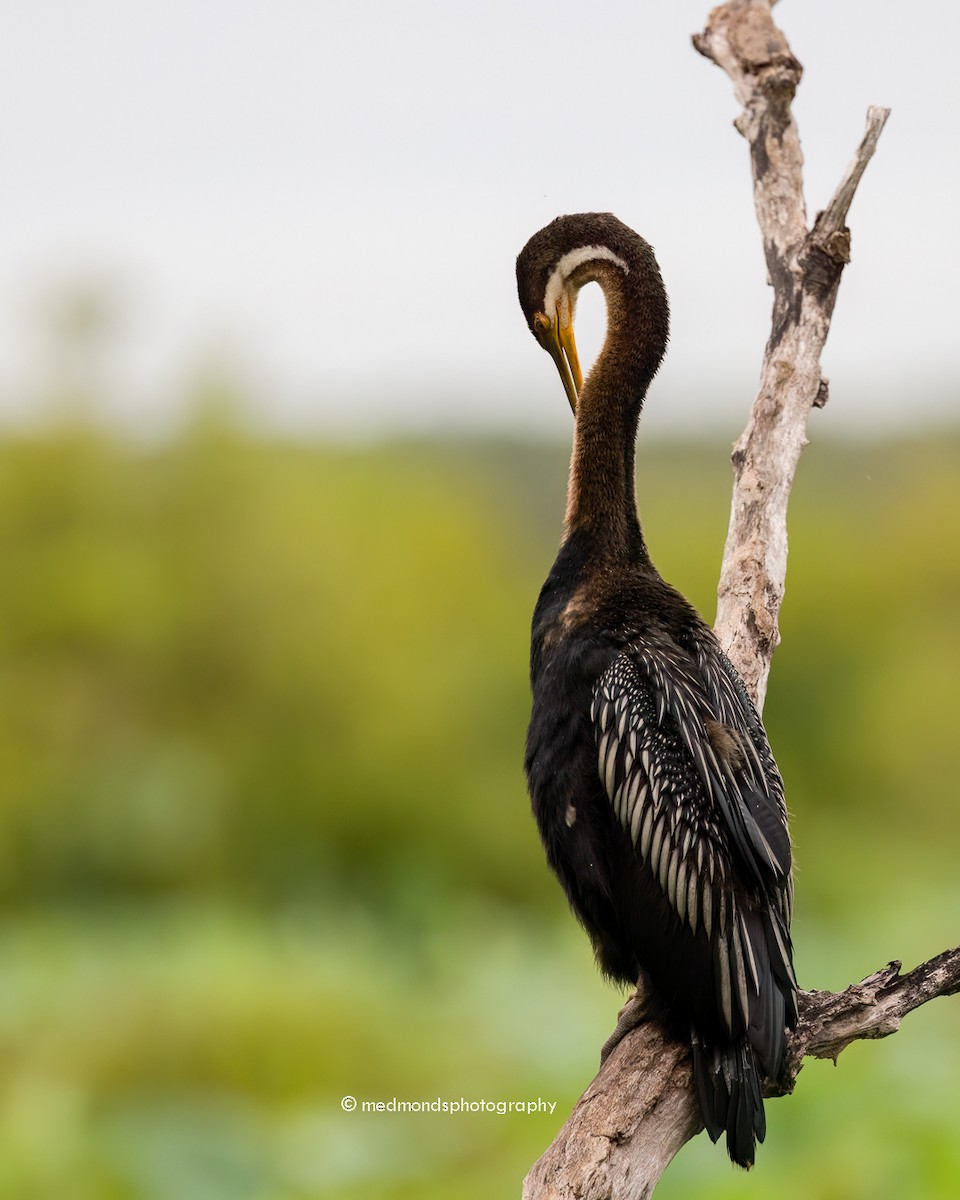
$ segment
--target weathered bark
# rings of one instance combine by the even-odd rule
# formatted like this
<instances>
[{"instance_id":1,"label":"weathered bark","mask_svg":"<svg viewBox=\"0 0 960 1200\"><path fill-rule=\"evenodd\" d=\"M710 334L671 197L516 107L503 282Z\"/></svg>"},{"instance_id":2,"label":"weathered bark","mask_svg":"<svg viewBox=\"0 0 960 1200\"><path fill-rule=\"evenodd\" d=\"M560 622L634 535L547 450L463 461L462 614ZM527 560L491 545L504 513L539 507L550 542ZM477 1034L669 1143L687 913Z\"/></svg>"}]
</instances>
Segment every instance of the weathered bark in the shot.
<instances>
[{"instance_id":1,"label":"weathered bark","mask_svg":"<svg viewBox=\"0 0 960 1200\"><path fill-rule=\"evenodd\" d=\"M620 1041L577 1104L553 1143L527 1176L523 1191L523 1200L642 1200L649 1197L666 1167L680 1148L703 1128L693 1090L688 1047L665 1036L661 1027L653 1021L641 1024ZM932 999L960 992L960 947L940 955L901 977L897 961L839 993L801 992L799 1025L789 1038L787 1072L781 1087L767 1091L769 1096L791 1092L805 1057L835 1059L853 1040L883 1038L897 1031L904 1016Z\"/></svg>"},{"instance_id":2,"label":"weathered bark","mask_svg":"<svg viewBox=\"0 0 960 1200\"><path fill-rule=\"evenodd\" d=\"M694 37L694 47L728 73L743 111L735 124L750 146L756 208L774 300L771 329L749 422L732 451L735 476L731 514L718 591L717 635L761 708L773 653L779 641L778 616L784 592L787 552L786 510L810 410L827 402L827 383L819 367L843 268L849 260L850 237L845 222L853 195L888 115L888 109L869 108L866 133L832 199L808 230L802 183L802 154L790 104L803 71L771 17L772 0L733 0L711 11L705 31ZM657 1022L648 1019L627 1034L608 1057L554 1141L524 1181L523 1200L640 1200L651 1195L664 1169L684 1143L703 1129L692 1085L688 1048L672 1040ZM842 993L803 992L799 1026L790 1039L788 1076L776 1095L791 1090L805 1055L834 1058L852 1039L882 1037L896 1030L903 1015L934 997L960 991L960 951L954 949L901 978L895 963Z\"/></svg>"},{"instance_id":3,"label":"weathered bark","mask_svg":"<svg viewBox=\"0 0 960 1200\"><path fill-rule=\"evenodd\" d=\"M768 0L733 0L711 12L705 31L693 38L695 48L727 72L743 109L735 124L750 146L756 212L774 298L771 331L764 354L758 391L748 423L733 450L735 477L731 513L718 590L716 633L758 705L762 708L772 655L779 641L778 616L784 593L787 553L787 504L799 455L806 442L806 420L811 408L826 403L828 383L821 373L820 358L827 335L843 268L849 260L850 237L844 223L857 185L890 110L869 108L866 134L830 203L808 231L802 181L802 152L790 105L803 70L772 18Z\"/></svg>"}]
</instances>

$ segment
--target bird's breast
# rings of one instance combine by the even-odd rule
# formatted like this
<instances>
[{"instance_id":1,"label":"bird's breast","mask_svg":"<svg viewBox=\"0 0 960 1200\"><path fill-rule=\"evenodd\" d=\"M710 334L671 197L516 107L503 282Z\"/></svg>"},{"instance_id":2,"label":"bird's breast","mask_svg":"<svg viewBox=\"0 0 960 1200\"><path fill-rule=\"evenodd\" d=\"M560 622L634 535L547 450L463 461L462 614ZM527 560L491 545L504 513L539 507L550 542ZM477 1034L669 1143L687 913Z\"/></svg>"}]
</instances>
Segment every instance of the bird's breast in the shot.
<instances>
[{"instance_id":1,"label":"bird's breast","mask_svg":"<svg viewBox=\"0 0 960 1200\"><path fill-rule=\"evenodd\" d=\"M534 809L543 834L545 824L555 825L559 833L574 828L585 797L598 790L597 749L590 713L595 686L617 650L596 637L565 629L562 613L543 629L540 644L534 647L532 682L533 695L525 764Z\"/></svg>"}]
</instances>

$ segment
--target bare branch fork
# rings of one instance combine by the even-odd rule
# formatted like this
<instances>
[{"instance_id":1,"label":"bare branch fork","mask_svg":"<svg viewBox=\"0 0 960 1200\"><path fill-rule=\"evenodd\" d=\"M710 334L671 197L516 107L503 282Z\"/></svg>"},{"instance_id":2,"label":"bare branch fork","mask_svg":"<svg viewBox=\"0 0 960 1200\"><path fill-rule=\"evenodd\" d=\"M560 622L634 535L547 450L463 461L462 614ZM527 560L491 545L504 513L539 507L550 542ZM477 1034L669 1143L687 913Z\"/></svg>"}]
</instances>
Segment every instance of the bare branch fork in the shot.
<instances>
[{"instance_id":1,"label":"bare branch fork","mask_svg":"<svg viewBox=\"0 0 960 1200\"><path fill-rule=\"evenodd\" d=\"M694 1092L688 1047L665 1034L661 1026L653 1020L640 1024L622 1039L577 1103L557 1137L527 1175L523 1190L523 1200L647 1200L674 1155L703 1128ZM960 992L960 947L947 951L903 976L897 961L839 993L813 991L800 993L798 1029L789 1037L787 1073L782 1087L768 1095L789 1094L806 1056L834 1060L854 1040L881 1038L897 1031L903 1016L936 997Z\"/></svg>"},{"instance_id":2,"label":"bare branch fork","mask_svg":"<svg viewBox=\"0 0 960 1200\"><path fill-rule=\"evenodd\" d=\"M731 515L718 592L716 632L759 706L763 705L772 654L779 642L778 615L784 592L787 552L787 503L799 455L806 442L806 419L812 407L826 404L828 385L819 368L842 272L849 259L850 237L844 223L855 191L889 113L888 109L869 108L866 134L828 206L808 231L802 181L802 153L790 105L803 70L772 18L768 0L733 0L711 12L706 30L693 38L695 48L725 70L744 109L735 124L750 145L755 203L774 300L771 331L764 355L758 391L747 426L733 449L735 476Z\"/></svg>"},{"instance_id":3,"label":"bare branch fork","mask_svg":"<svg viewBox=\"0 0 960 1200\"><path fill-rule=\"evenodd\" d=\"M825 405L829 389L819 367L843 268L849 260L850 236L845 223L852 199L890 110L869 108L865 135L832 198L808 229L802 183L802 155L791 103L803 70L771 17L772 0L731 0L711 12L704 32L692 38L696 49L727 72L743 110L735 124L750 146L756 210L774 299L771 330L750 418L733 451L734 483L731 513L718 590L717 635L760 708L763 704L772 655L779 641L778 616L784 592L787 552L786 508L811 409ZM563 1128L524 1181L523 1200L642 1200L650 1195L671 1159L702 1127L692 1082L688 1047L671 1039L656 1020L644 1020L622 1039L578 1102ZM960 992L960 948L947 951L902 977L895 962L840 993L802 992L799 1025L789 1039L787 1073L777 1095L791 1091L805 1056L834 1059L853 1040L882 1037L896 1031L903 1016L935 997Z\"/></svg>"}]
</instances>

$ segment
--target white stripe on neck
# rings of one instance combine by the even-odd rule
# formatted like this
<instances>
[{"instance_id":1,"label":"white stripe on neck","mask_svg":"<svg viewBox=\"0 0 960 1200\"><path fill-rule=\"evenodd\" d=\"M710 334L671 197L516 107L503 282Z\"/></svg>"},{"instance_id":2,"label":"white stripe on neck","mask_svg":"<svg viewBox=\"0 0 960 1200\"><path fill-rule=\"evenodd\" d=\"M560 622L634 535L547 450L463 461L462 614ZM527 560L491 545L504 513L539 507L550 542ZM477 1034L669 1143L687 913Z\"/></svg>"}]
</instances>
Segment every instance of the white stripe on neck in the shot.
<instances>
[{"instance_id":1,"label":"white stripe on neck","mask_svg":"<svg viewBox=\"0 0 960 1200\"><path fill-rule=\"evenodd\" d=\"M547 283L544 295L544 312L549 318L556 311L559 302L566 289L566 283L575 270L584 263L596 259L605 259L620 267L625 274L630 273L628 264L607 247L602 245L592 245L579 247L566 253L558 262Z\"/></svg>"}]
</instances>

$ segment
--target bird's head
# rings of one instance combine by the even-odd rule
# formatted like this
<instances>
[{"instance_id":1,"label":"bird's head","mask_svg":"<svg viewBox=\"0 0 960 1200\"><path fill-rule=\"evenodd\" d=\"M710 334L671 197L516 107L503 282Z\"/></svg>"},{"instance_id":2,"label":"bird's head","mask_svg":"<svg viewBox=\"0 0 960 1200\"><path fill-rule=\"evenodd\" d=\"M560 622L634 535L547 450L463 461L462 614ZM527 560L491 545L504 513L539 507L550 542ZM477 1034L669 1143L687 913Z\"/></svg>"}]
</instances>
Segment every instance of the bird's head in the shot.
<instances>
[{"instance_id":1,"label":"bird's head","mask_svg":"<svg viewBox=\"0 0 960 1200\"><path fill-rule=\"evenodd\" d=\"M579 286L574 286L563 262L565 252L561 249L569 239L569 231L562 227L570 219L560 217L532 237L517 258L517 280L520 303L529 328L541 346L550 353L556 365L572 410L576 413L577 399L583 380L574 336L573 323Z\"/></svg>"},{"instance_id":2,"label":"bird's head","mask_svg":"<svg viewBox=\"0 0 960 1200\"><path fill-rule=\"evenodd\" d=\"M610 213L589 213L558 217L529 240L517 258L517 277L519 300L529 328L543 348L549 352L559 372L571 408L576 412L583 381L574 335L574 320L577 296L584 285L591 281L600 281L610 304L611 294L605 283L617 279L622 291L635 266L645 268L641 273L655 278L665 315L666 300L652 251L646 242ZM664 328L662 344L667 336Z\"/></svg>"}]
</instances>

